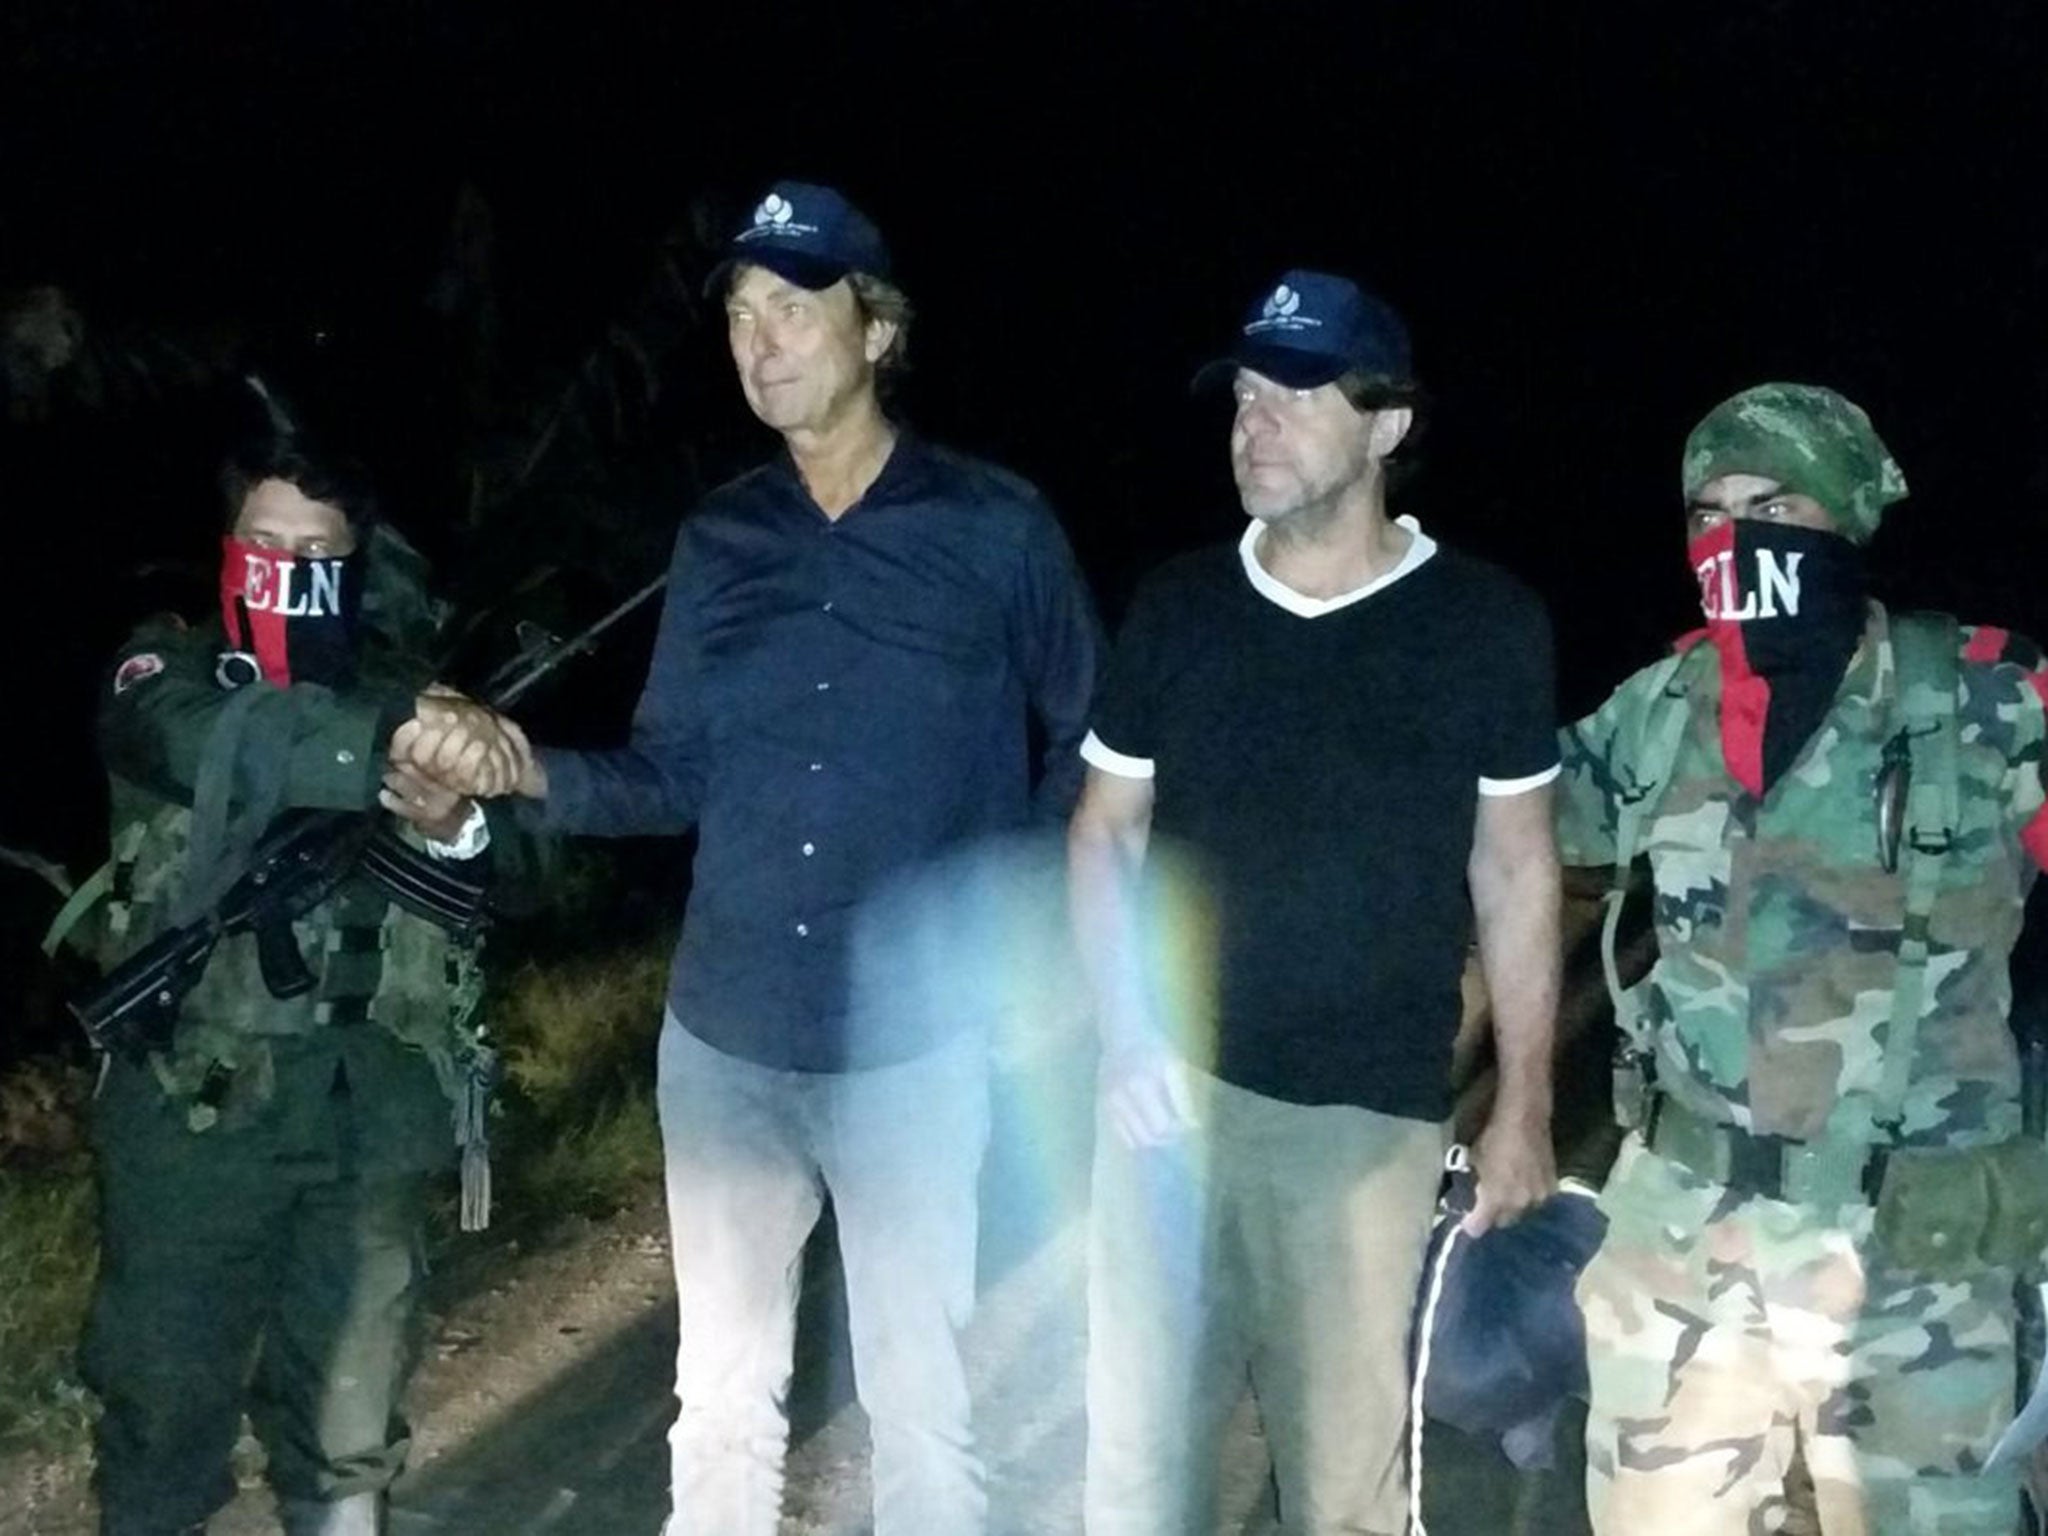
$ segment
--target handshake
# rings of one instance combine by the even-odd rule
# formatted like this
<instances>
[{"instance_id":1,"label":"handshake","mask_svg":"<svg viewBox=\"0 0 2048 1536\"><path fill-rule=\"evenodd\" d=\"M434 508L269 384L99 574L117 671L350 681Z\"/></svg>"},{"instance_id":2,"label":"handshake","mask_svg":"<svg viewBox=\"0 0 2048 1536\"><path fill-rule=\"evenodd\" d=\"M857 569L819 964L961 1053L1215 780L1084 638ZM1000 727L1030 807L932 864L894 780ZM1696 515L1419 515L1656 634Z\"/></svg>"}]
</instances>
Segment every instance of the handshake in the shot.
<instances>
[{"instance_id":1,"label":"handshake","mask_svg":"<svg viewBox=\"0 0 2048 1536\"><path fill-rule=\"evenodd\" d=\"M417 697L414 716L399 726L391 738L380 803L389 811L418 827L428 837L445 841L457 834L476 800L517 794L538 799L546 793L546 775L522 729L510 719L445 685L432 684Z\"/></svg>"}]
</instances>

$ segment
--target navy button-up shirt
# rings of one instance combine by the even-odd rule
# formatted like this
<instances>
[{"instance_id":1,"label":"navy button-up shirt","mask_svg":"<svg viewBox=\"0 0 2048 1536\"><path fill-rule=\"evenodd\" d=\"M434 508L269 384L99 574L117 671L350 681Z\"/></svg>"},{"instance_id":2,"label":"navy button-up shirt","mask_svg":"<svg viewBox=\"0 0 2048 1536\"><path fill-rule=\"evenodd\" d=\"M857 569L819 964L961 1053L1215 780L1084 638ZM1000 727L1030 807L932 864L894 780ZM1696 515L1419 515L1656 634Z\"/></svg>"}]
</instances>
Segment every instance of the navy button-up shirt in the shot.
<instances>
[{"instance_id":1,"label":"navy button-up shirt","mask_svg":"<svg viewBox=\"0 0 2048 1536\"><path fill-rule=\"evenodd\" d=\"M699 829L699 848L669 995L680 1021L708 1044L760 1065L832 1072L904 1059L936 1044L933 1021L909 1016L894 1025L870 998L850 1028L850 947L865 903L924 863L987 836L1064 818L1078 792L1084 734L1102 649L1095 615L1059 525L1036 492L1018 477L904 434L866 496L835 521L822 514L786 455L714 491L680 529L656 645L627 747L609 752L545 751L548 826L608 836ZM1043 767L1034 800L1028 734L1033 710L1043 726Z\"/></svg>"}]
</instances>

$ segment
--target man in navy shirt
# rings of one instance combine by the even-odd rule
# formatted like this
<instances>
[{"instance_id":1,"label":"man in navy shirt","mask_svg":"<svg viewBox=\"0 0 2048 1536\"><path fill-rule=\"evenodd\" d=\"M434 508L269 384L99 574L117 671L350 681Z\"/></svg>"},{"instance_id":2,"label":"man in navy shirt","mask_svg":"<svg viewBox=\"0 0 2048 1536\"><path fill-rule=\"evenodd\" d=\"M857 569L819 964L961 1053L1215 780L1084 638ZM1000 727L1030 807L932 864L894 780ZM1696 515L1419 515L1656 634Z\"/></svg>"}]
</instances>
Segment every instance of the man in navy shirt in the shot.
<instances>
[{"instance_id":1,"label":"man in navy shirt","mask_svg":"<svg viewBox=\"0 0 2048 1536\"><path fill-rule=\"evenodd\" d=\"M1069 836L1076 935L1095 987L1104 1058L1090 1230L1088 1536L1149 1536L1214 1528L1216 1440L1250 1377L1272 1453L1283 1530L1305 1536L1404 1531L1405 1336L1443 1159L1462 965L1473 928L1491 997L1500 1076L1491 1122L1473 1151L1479 1182L1472 1229L1510 1219L1550 1190L1550 1050L1557 981L1557 873L1547 785L1557 772L1548 624L1536 599L1504 573L1445 547L1385 508L1386 461L1410 430L1416 391L1405 328L1391 309L1340 277L1297 270L1254 303L1232 354L1207 370L1235 387L1231 461L1249 524L1241 541L1170 561L1133 600L1084 753L1091 772Z\"/></svg>"},{"instance_id":2,"label":"man in navy shirt","mask_svg":"<svg viewBox=\"0 0 2048 1536\"><path fill-rule=\"evenodd\" d=\"M910 315L876 228L833 189L779 182L736 236L713 282L724 292L733 360L749 407L783 438L784 453L712 493L681 528L650 673L624 749L535 752L521 786L555 828L604 836L698 830L699 845L659 1052L659 1094L680 1309L670 1536L774 1536L780 1512L799 1254L830 1193L844 1262L857 1392L871 1422L876 1536L973 1536L985 1527L985 1497L957 1340L974 1298L977 1181L988 1125L985 1042L976 1021L893 997L869 942L892 896L950 855L1036 823L1056 828L1073 803L1100 648L1092 608L1059 525L1033 488L1016 476L921 440L885 416L876 383L899 360ZM1035 793L1027 734L1035 711L1045 752Z\"/></svg>"}]
</instances>

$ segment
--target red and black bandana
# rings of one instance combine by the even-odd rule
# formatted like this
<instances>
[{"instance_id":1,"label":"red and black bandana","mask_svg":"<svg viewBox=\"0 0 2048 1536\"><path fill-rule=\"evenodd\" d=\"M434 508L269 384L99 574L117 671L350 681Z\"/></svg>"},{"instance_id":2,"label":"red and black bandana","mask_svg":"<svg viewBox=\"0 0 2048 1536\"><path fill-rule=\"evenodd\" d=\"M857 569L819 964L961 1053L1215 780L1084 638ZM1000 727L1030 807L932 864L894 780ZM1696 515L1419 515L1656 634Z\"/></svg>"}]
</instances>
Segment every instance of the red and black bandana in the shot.
<instances>
[{"instance_id":1,"label":"red and black bandana","mask_svg":"<svg viewBox=\"0 0 2048 1536\"><path fill-rule=\"evenodd\" d=\"M220 583L223 622L231 650L251 655L262 678L281 687L307 681L335 685L347 682L353 673L355 624L360 605L357 562L351 556L306 558L250 544L230 535L225 538Z\"/></svg>"}]
</instances>

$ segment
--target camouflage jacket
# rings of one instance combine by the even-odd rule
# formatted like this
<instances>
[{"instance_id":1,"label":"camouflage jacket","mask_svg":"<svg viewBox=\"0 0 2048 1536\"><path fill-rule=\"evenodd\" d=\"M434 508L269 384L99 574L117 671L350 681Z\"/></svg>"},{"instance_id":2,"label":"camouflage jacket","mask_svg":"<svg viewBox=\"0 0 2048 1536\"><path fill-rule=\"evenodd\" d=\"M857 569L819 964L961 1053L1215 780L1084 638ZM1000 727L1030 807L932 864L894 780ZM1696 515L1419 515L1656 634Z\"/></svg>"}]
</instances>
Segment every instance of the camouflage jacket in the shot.
<instances>
[{"instance_id":1,"label":"camouflage jacket","mask_svg":"<svg viewBox=\"0 0 2048 1536\"><path fill-rule=\"evenodd\" d=\"M1653 919L1659 948L1645 1006L1659 1087L1709 1118L1792 1139L1867 1139L1881 1076L1904 909L1903 875L1884 871L1878 856L1876 786L1883 743L1897 727L1894 652L1885 610L1873 602L1865 634L1823 722L1788 772L1758 800L1727 773L1719 741L1720 678L1713 647L1695 643L1681 666L1691 713L1672 773L1638 842L1653 872ZM1923 1008L1900 1132L1908 1143L1971 1145L2001 1140L2019 1131L2018 1055L2008 1027L2008 963L2035 868L2048 850L2041 772L2044 673L2038 649L2001 629L1963 629L1959 673L1959 830L1939 873ZM1622 728L1643 707L1652 667L1624 683L1595 714L1564 730L1558 837L1564 862L1597 866L1614 862L1619 786L1630 782Z\"/></svg>"},{"instance_id":2,"label":"camouflage jacket","mask_svg":"<svg viewBox=\"0 0 2048 1536\"><path fill-rule=\"evenodd\" d=\"M168 1094L191 1105L193 1128L245 1122L299 1089L323 1096L341 1072L388 1151L410 1144L401 1161L437 1160L451 1151L447 1100L459 1091L464 1043L457 1027L473 1005L478 983L471 947L452 943L439 927L390 905L369 881L352 879L293 925L301 954L320 981L312 993L285 1001L272 996L261 978L253 935L225 937L182 1005L171 1049L152 1058L154 1073ZM108 967L142 947L174 920L186 877L195 792L204 775L235 770L218 752L220 725L234 695L214 679L223 636L217 622L193 628L159 619L143 626L120 650L101 699L98 734L109 775L116 879L92 946ZM372 544L359 681L347 689L257 683L238 751L265 754L284 806L374 810L389 736L428 677L423 657L432 619L405 548L381 530ZM228 1084L217 1115L196 1108L203 1082Z\"/></svg>"}]
</instances>

